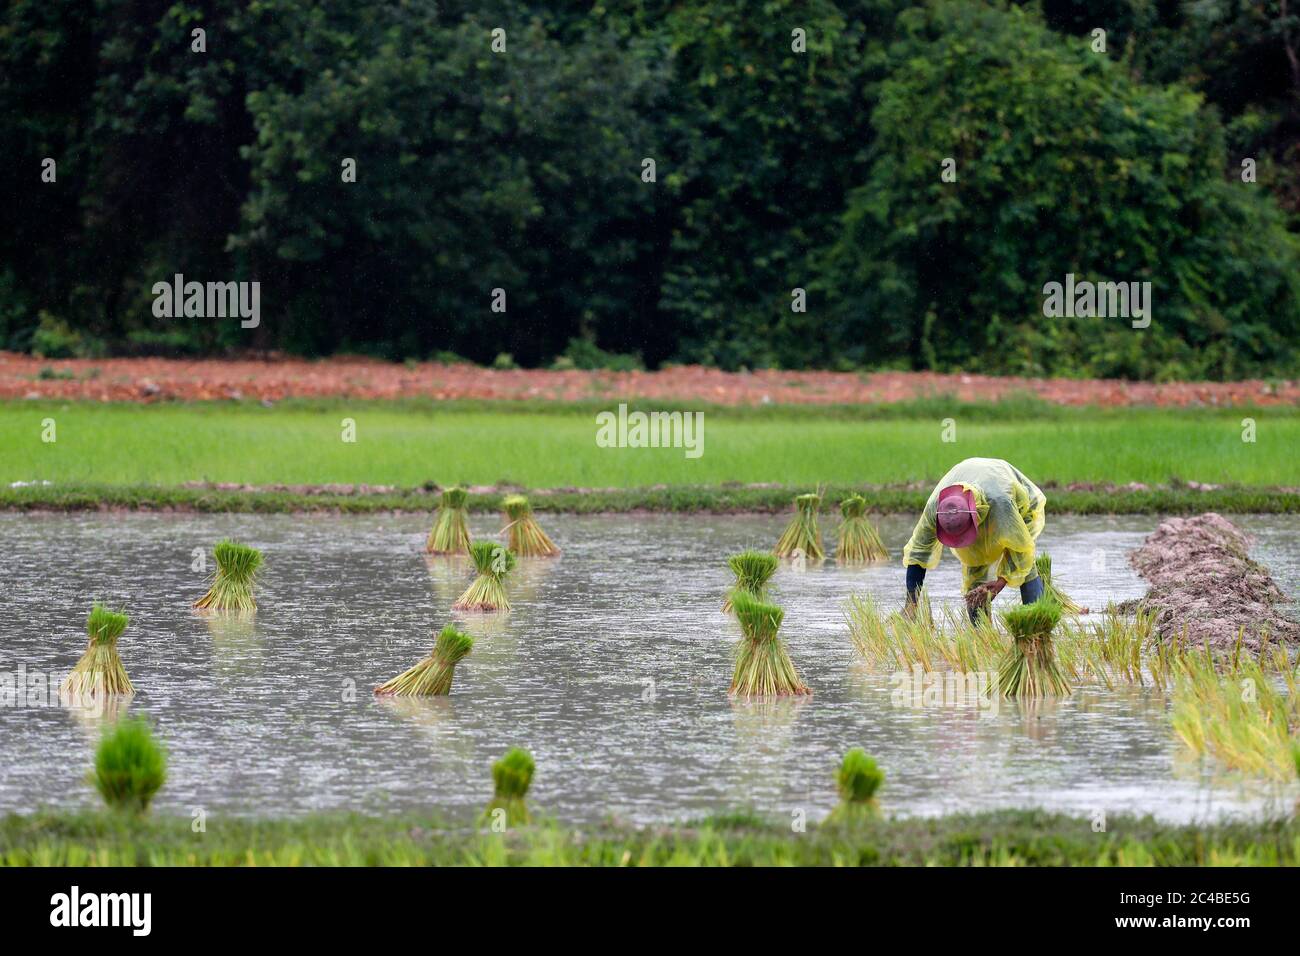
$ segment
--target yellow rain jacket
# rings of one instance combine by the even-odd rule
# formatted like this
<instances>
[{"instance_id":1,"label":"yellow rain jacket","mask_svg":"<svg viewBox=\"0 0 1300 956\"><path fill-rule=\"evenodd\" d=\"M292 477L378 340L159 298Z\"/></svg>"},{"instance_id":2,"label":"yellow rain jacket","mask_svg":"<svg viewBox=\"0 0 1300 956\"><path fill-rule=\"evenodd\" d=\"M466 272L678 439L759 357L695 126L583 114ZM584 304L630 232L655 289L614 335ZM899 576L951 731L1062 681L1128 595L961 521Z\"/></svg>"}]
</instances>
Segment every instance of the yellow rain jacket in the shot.
<instances>
[{"instance_id":1,"label":"yellow rain jacket","mask_svg":"<svg viewBox=\"0 0 1300 956\"><path fill-rule=\"evenodd\" d=\"M986 580L991 566L998 561L997 576L1017 587L1038 576L1034 563L1037 538L1044 527L1046 498L1042 491L1017 469L1003 459L971 458L958 463L936 485L904 551L904 566L918 565L931 570L939 564L943 548L937 537L936 514L939 492L956 483L973 493L978 514L978 536L971 546L952 549L963 566L963 590L967 591Z\"/></svg>"}]
</instances>

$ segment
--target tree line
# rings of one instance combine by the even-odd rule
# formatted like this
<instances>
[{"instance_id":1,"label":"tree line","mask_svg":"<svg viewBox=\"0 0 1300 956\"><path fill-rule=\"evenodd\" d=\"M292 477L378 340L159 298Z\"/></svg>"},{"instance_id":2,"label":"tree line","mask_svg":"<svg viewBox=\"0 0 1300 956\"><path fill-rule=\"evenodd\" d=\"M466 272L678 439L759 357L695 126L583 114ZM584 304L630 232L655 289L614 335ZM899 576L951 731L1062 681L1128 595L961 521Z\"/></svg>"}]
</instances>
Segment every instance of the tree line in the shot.
<instances>
[{"instance_id":1,"label":"tree line","mask_svg":"<svg viewBox=\"0 0 1300 956\"><path fill-rule=\"evenodd\" d=\"M1300 23L1282 2L894 0L631 0L625 3L428 0L11 0L0 17L0 119L7 228L0 233L0 347L51 354L216 353L258 347L314 355L350 351L396 359L458 356L526 365L697 362L725 367L904 368L1169 379L1294 374L1300 353L1300 153ZM227 319L154 315L152 288L178 274L200 281L259 281L263 321L253 330ZM1149 327L1113 317L1044 315L1044 286L1072 275L1096 283L1151 283Z\"/></svg>"}]
</instances>

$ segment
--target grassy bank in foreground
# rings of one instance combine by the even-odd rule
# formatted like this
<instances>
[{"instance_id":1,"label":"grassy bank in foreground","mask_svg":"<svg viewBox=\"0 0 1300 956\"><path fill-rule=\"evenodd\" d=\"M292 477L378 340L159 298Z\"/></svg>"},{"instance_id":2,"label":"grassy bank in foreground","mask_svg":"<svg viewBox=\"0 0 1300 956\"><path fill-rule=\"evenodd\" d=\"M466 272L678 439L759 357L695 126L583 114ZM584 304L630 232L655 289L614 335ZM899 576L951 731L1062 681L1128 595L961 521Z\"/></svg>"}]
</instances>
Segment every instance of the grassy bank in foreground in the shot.
<instances>
[{"instance_id":1,"label":"grassy bank in foreground","mask_svg":"<svg viewBox=\"0 0 1300 956\"><path fill-rule=\"evenodd\" d=\"M424 487L375 493L307 492L282 490L244 490L146 485L53 485L15 488L0 486L0 511L49 511L124 510L214 513L280 513L303 512L355 514L390 512L433 512L439 496ZM528 491L535 511L555 513L626 513L642 511L670 513L773 513L789 511L793 497L812 486L777 486L768 487L684 486L648 488ZM1181 485L1141 490L1106 488L1088 490L1046 489L1050 514L1196 514L1208 511L1223 513L1300 514L1300 493L1271 488L1227 487L1201 491ZM836 503L853 492L864 496L873 512L914 513L922 508L930 489L872 488L859 485L831 485L825 491L823 514L838 514ZM471 495L469 510L480 513L499 513L509 488Z\"/></svg>"},{"instance_id":2,"label":"grassy bank in foreground","mask_svg":"<svg viewBox=\"0 0 1300 956\"><path fill-rule=\"evenodd\" d=\"M793 833L788 826L741 814L677 826L640 829L613 825L578 828L547 824L496 834L468 829L450 829L420 818L321 816L297 820L209 820L207 833L192 833L190 817L133 821L105 814L10 816L0 819L0 865L150 866L173 865L559 865L632 866L697 865L942 865L1120 866L1289 865L1300 863L1300 823L1283 821L1179 827L1148 819L1110 818L1106 833L1093 833L1090 821L1034 811L1004 811L928 819L882 820L847 829L810 826L806 833Z\"/></svg>"},{"instance_id":3,"label":"grassy bank in foreground","mask_svg":"<svg viewBox=\"0 0 1300 956\"><path fill-rule=\"evenodd\" d=\"M974 456L1006 457L1037 482L1169 483L1172 479L1247 486L1300 485L1294 450L1300 446L1300 414L1293 408L1244 410L1075 409L1024 401L977 405L935 399L898 406L742 409L702 408L704 427L698 457L687 457L687 448L599 447L595 413L616 403L528 406L414 402L288 402L269 408L256 404L99 405L37 401L0 404L0 484L46 480L58 485L175 485L195 481L255 484L370 484L412 488L425 484L515 485L531 489L577 487L634 489L655 486L719 486L737 483L876 485L935 481L957 460ZM1255 442L1243 441L1242 418L1253 418Z\"/></svg>"}]
</instances>

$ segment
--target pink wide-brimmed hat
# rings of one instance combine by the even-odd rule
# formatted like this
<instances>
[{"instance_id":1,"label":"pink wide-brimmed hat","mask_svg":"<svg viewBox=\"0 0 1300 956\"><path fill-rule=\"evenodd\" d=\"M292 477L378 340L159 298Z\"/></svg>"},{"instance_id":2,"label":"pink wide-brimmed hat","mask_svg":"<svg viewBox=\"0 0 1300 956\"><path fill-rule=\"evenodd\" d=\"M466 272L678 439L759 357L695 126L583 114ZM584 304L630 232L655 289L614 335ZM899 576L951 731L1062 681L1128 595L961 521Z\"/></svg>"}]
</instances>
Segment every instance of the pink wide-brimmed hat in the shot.
<instances>
[{"instance_id":1,"label":"pink wide-brimmed hat","mask_svg":"<svg viewBox=\"0 0 1300 956\"><path fill-rule=\"evenodd\" d=\"M974 543L978 535L978 517L974 494L959 484L946 487L940 491L937 504L936 525L937 537L942 544L951 548L967 547Z\"/></svg>"}]
</instances>

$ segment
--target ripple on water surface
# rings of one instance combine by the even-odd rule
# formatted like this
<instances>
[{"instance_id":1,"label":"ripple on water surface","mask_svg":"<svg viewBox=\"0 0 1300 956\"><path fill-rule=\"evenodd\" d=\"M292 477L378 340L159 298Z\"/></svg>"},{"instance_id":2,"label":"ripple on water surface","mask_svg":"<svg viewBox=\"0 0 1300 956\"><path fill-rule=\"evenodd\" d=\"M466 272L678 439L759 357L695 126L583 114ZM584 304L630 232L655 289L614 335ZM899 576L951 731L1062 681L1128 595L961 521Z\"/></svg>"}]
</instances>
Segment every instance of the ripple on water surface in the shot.
<instances>
[{"instance_id":1,"label":"ripple on water surface","mask_svg":"<svg viewBox=\"0 0 1300 956\"><path fill-rule=\"evenodd\" d=\"M375 699L370 690L423 656L470 576L467 562L423 557L427 517L55 515L0 515L6 634L0 644L0 671L65 674L81 653L88 604L97 597L127 608L132 618L120 648L138 693L129 710L153 718L171 752L170 780L157 799L160 811L273 815L337 809L430 811L464 820L490 797L490 763L512 744L528 747L536 758L535 807L566 820L665 821L741 807L818 818L835 804L832 770L845 749L861 745L887 769L884 803L893 812L922 814L1032 805L1079 813L1147 812L1175 820L1260 812L1286 805L1295 795L1262 784L1224 780L1178 759L1163 698L1152 690L1081 688L1068 700L1029 708L1006 702L996 714L975 706L915 709L892 707L890 675L868 673L855 659L842 614L847 597L859 592L897 603L903 587L899 562L863 569L782 567L774 581L773 597L787 610L783 632L813 697L772 703L733 703L726 697L736 625L720 614L727 555L748 546L771 547L785 519L777 516L540 516L565 553L558 560L525 562L511 583L515 610L506 617L460 616L479 640L457 671L452 697L433 701ZM98 803L84 779L98 731L97 719L54 707L0 708L0 812ZM1125 558L1155 524L1154 518L1052 517L1040 543L1053 554L1055 575L1077 601L1095 607L1143 593ZM188 609L205 588L193 554L230 535L266 551L256 622L203 618ZM1300 578L1299 520L1245 517L1239 522L1260 537L1255 553L1292 595ZM957 600L957 564L948 556L928 582L937 601ZM910 530L909 518L886 517L880 530L895 556ZM495 519L476 516L475 534L495 532Z\"/></svg>"}]
</instances>

